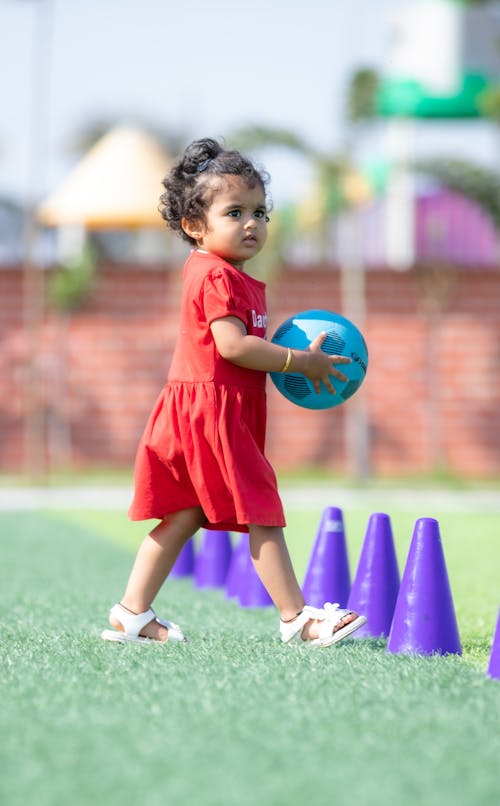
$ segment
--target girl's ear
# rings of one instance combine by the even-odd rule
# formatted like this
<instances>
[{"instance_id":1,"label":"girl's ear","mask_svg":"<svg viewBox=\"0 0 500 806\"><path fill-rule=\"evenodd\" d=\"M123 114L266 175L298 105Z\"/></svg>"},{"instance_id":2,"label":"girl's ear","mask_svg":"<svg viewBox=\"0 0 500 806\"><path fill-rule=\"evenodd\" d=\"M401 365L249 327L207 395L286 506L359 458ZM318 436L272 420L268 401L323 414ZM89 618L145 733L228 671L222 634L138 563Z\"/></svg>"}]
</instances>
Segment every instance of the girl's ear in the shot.
<instances>
[{"instance_id":1,"label":"girl's ear","mask_svg":"<svg viewBox=\"0 0 500 806\"><path fill-rule=\"evenodd\" d=\"M201 221L197 220L190 221L184 217L181 220L181 226L183 231L191 238L196 241L196 242L200 240L203 234L203 225Z\"/></svg>"}]
</instances>

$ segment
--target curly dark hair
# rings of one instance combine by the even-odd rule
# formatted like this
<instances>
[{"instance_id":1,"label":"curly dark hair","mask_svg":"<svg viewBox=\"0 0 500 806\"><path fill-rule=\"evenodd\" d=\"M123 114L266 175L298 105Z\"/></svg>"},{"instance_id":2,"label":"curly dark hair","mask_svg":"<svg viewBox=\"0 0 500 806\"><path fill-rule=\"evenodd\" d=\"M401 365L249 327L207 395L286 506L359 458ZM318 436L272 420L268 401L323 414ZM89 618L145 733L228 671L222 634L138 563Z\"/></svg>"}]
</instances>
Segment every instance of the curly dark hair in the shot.
<instances>
[{"instance_id":1,"label":"curly dark hair","mask_svg":"<svg viewBox=\"0 0 500 806\"><path fill-rule=\"evenodd\" d=\"M182 228L180 221L184 218L190 221L205 221L205 214L211 203L217 188L208 180L225 175L243 176L251 189L257 184L261 185L265 193L270 178L267 172L257 167L246 157L236 150L226 150L215 140L208 137L191 142L163 181L165 192L160 196L159 211L169 227L181 235L183 239L195 246L195 241ZM266 201L269 209L272 204L267 196Z\"/></svg>"}]
</instances>

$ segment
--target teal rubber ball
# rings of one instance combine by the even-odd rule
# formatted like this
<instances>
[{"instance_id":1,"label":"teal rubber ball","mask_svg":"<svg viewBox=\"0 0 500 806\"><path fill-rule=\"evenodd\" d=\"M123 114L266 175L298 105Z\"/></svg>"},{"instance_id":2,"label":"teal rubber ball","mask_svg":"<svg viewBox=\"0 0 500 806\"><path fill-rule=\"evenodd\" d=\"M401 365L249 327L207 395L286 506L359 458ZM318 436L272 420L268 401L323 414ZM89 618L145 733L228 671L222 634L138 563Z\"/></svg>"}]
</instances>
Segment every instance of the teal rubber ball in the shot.
<instances>
[{"instance_id":1,"label":"teal rubber ball","mask_svg":"<svg viewBox=\"0 0 500 806\"><path fill-rule=\"evenodd\" d=\"M326 332L327 336L321 348L323 352L332 355L341 355L351 358L351 364L338 364L337 368L349 379L345 382L330 376L336 394L331 394L322 383L320 394L316 393L312 382L300 373L286 373L271 372L270 377L279 392L292 402L300 407L319 410L336 407L350 398L359 388L364 380L368 365L368 352L365 340L357 327L347 318L339 314L325 310L313 309L295 314L280 325L272 337L271 342L287 348L306 350L312 341L322 332Z\"/></svg>"}]
</instances>

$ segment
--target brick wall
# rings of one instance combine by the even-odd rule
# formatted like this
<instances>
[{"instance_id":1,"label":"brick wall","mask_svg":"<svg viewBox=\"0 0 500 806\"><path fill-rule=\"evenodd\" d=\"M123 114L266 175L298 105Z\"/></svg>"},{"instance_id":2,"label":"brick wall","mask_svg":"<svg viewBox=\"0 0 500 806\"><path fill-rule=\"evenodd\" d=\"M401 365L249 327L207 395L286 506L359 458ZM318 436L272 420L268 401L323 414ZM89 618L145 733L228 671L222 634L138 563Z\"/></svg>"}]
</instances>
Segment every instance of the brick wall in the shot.
<instances>
[{"instance_id":1,"label":"brick wall","mask_svg":"<svg viewBox=\"0 0 500 806\"><path fill-rule=\"evenodd\" d=\"M360 392L341 408L320 412L299 409L281 397L269 382L268 455L277 469L317 466L353 473L356 463L352 448L365 432L370 466L374 473L423 473L439 467L463 476L494 475L500 471L500 271L450 269L436 277L421 269L408 272L370 271L366 279L366 317L363 328L371 352L367 378ZM91 299L70 318L49 311L37 337L37 375L41 382L39 396L43 409L45 460L52 466L130 466L146 416L166 376L176 334L181 272L164 268L101 266ZM22 468L25 460L25 423L27 371L27 343L22 328L22 275L19 269L0 269L0 469L12 471ZM333 267L317 267L306 271L286 270L269 285L270 333L292 312L317 306L341 311L341 277Z\"/></svg>"}]
</instances>

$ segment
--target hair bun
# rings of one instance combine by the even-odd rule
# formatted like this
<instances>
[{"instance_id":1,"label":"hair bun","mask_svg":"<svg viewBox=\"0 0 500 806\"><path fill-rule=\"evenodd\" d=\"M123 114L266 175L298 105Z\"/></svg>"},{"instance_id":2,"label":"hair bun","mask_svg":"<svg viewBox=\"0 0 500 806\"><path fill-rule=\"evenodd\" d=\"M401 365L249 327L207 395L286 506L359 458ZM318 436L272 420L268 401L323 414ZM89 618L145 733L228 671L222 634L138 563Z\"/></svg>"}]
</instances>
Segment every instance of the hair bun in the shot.
<instances>
[{"instance_id":1,"label":"hair bun","mask_svg":"<svg viewBox=\"0 0 500 806\"><path fill-rule=\"evenodd\" d=\"M186 149L182 162L181 167L184 172L188 174L192 174L197 173L205 169L209 161L214 158L223 150L220 144L212 138L205 138L192 142Z\"/></svg>"}]
</instances>

